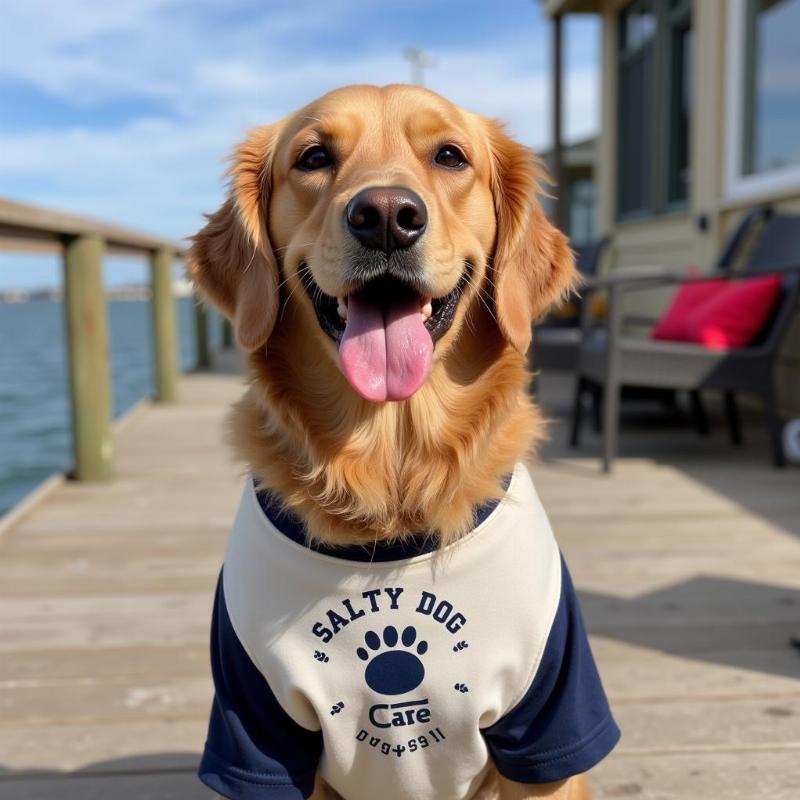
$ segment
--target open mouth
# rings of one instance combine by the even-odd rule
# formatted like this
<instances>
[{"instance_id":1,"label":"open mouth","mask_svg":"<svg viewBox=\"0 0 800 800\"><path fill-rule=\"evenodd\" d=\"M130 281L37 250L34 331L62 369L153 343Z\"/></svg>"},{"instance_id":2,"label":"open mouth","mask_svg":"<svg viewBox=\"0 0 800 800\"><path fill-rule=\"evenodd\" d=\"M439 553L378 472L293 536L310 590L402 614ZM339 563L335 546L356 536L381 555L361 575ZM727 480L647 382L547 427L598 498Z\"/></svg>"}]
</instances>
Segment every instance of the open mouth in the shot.
<instances>
[{"instance_id":1,"label":"open mouth","mask_svg":"<svg viewBox=\"0 0 800 800\"><path fill-rule=\"evenodd\" d=\"M301 279L314 307L320 326L338 345L340 366L346 378L361 396L374 402L406 399L419 389L429 373L434 345L447 331L452 324L461 294L468 279L468 266L454 290L440 298L427 297L399 278L386 274L371 279L349 294L338 298L324 294L315 283L307 266L303 265L300 270Z\"/></svg>"}]
</instances>

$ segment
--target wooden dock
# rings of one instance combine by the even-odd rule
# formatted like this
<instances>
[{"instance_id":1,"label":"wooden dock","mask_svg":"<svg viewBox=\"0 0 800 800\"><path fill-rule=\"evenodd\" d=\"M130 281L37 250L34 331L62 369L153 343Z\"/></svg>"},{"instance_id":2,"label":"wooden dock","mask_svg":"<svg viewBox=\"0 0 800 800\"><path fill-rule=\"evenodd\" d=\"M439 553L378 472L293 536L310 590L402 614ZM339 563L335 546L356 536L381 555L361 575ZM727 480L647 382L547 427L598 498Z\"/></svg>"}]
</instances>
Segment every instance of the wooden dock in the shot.
<instances>
[{"instance_id":1,"label":"wooden dock","mask_svg":"<svg viewBox=\"0 0 800 800\"><path fill-rule=\"evenodd\" d=\"M177 404L143 405L115 431L115 480L101 484L65 482L53 489L0 537L0 796L5 800L187 800L210 797L193 775L203 742L211 691L207 654L207 634L213 589L242 480L222 441L224 412L241 391L241 376L232 371L183 376ZM594 647L624 738L616 751L592 776L596 797L698 800L794 800L800 796L800 655L787 644L791 634L800 634L800 477L796 470L776 471L768 466L765 445L734 452L720 437L703 443L684 430L648 432L641 427L623 438L623 452L613 477L600 475L596 457L562 458L557 427L545 461L535 465L535 478L581 593ZM562 401L559 387L543 381L545 402L556 408Z\"/></svg>"}]
</instances>

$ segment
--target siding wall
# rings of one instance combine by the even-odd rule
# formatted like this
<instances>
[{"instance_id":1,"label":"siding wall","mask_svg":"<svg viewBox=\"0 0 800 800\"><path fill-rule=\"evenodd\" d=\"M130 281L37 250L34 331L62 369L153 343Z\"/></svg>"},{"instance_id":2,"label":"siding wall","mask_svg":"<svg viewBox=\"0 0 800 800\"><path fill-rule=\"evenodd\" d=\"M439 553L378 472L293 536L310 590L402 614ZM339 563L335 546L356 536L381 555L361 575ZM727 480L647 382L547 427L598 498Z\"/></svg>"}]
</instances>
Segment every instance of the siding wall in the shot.
<instances>
[{"instance_id":1,"label":"siding wall","mask_svg":"<svg viewBox=\"0 0 800 800\"><path fill-rule=\"evenodd\" d=\"M693 26L695 38L693 83L694 95L691 124L691 155L692 173L689 205L685 213L664 215L643 220L616 222L617 133L617 59L618 11L625 0L606 0L602 13L603 19L601 120L596 171L598 186L598 224L601 231L612 234L612 246L604 268L615 270L651 265L665 266L679 271L691 263L707 270L713 264L721 243L741 216L744 206L728 207L724 200L723 167L725 140L725 115L727 16L728 0L693 0ZM800 416L800 315L799 311L785 348L778 373L782 411L787 417ZM671 292L632 293L626 303L626 313L656 317L669 301ZM775 207L800 212L800 188L796 194L782 197ZM696 222L702 214L707 224L703 231ZM753 203L777 198L767 197L752 198Z\"/></svg>"}]
</instances>

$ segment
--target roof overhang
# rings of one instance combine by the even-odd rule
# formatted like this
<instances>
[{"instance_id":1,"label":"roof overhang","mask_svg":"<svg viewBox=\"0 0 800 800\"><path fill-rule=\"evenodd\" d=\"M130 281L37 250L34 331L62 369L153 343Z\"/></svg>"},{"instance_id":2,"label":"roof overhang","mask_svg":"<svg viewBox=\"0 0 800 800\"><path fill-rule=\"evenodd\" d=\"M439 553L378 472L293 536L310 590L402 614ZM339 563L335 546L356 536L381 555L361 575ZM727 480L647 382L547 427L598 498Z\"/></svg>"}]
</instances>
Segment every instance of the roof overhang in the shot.
<instances>
[{"instance_id":1,"label":"roof overhang","mask_svg":"<svg viewBox=\"0 0 800 800\"><path fill-rule=\"evenodd\" d=\"M600 13L603 9L604 4L603 0L542 0L546 13L550 16L555 16L570 13Z\"/></svg>"},{"instance_id":2,"label":"roof overhang","mask_svg":"<svg viewBox=\"0 0 800 800\"><path fill-rule=\"evenodd\" d=\"M590 169L594 166L596 159L596 152L597 140L595 135L569 144L562 144L562 160L565 167L570 168L585 168ZM537 150L537 155L547 164L552 157L552 149Z\"/></svg>"}]
</instances>

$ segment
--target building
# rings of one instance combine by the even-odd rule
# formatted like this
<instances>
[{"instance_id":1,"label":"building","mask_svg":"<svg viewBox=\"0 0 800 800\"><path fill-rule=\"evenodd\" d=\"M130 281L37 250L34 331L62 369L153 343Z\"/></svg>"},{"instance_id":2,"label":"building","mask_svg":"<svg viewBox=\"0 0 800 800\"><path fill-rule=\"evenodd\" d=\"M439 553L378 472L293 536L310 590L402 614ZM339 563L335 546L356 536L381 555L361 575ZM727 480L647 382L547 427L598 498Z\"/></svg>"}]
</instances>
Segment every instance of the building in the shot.
<instances>
[{"instance_id":1,"label":"building","mask_svg":"<svg viewBox=\"0 0 800 800\"><path fill-rule=\"evenodd\" d=\"M688 265L710 268L724 239L746 208L769 201L779 209L800 213L800 25L800 0L543 0L547 12L553 20L555 109L561 107L560 51L561 17L573 13L596 13L602 19L601 114L594 171L597 233L610 235L612 241L606 269L659 265L682 270ZM800 319L798 315L780 364L778 379L784 414L800 416ZM637 312L657 314L668 298L663 294L636 295ZM560 122L554 122L554 154L559 153ZM566 207L559 218L566 223Z\"/></svg>"},{"instance_id":2,"label":"building","mask_svg":"<svg viewBox=\"0 0 800 800\"><path fill-rule=\"evenodd\" d=\"M561 184L565 210L562 222L563 228L574 244L583 244L594 239L596 232L596 204L594 175L596 139L592 137L579 140L561 148ZM551 164L553 157L552 151L543 151L538 154L545 164ZM548 211L552 213L553 198L545 196L544 201Z\"/></svg>"}]
</instances>

